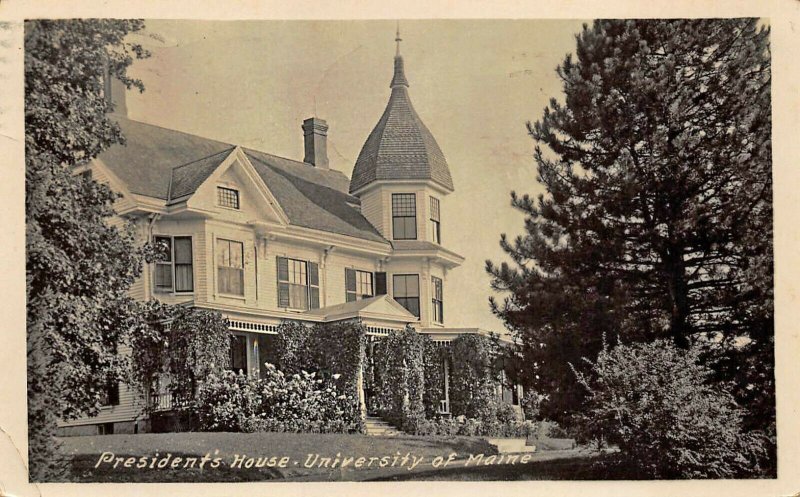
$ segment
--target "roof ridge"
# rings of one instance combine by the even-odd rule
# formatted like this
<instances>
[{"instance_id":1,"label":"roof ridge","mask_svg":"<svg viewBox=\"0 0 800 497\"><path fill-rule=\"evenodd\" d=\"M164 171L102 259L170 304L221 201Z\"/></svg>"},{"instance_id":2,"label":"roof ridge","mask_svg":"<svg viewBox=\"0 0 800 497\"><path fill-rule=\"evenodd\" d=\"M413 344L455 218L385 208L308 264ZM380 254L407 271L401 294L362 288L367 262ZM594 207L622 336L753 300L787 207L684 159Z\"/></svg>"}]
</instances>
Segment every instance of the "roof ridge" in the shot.
<instances>
[{"instance_id":1,"label":"roof ridge","mask_svg":"<svg viewBox=\"0 0 800 497\"><path fill-rule=\"evenodd\" d=\"M263 160L257 157L251 157L261 164L271 169L275 170L276 174L286 177L288 175L298 178L298 180L309 182L314 184L318 186L341 194L346 197L358 199L348 192L343 191L328 185L322 184L299 177L295 175L288 171L285 171L280 168L276 168L267 163ZM271 154L265 154L273 157L282 158Z\"/></svg>"},{"instance_id":2,"label":"roof ridge","mask_svg":"<svg viewBox=\"0 0 800 497\"><path fill-rule=\"evenodd\" d=\"M240 147L246 151L251 151L263 154L280 159L289 161L301 165L314 167L305 162L290 158L277 155L257 148L234 144L214 138L209 137L172 128L168 128L163 126L133 119L122 117L122 119L135 123L189 136L211 141L229 146L229 148L218 153L220 153L237 147ZM218 154L215 153L190 162L173 167L172 169L185 166L193 163L213 156ZM318 169L318 171L337 173L347 176L344 172L336 169L327 169L329 170Z\"/></svg>"},{"instance_id":3,"label":"roof ridge","mask_svg":"<svg viewBox=\"0 0 800 497\"><path fill-rule=\"evenodd\" d=\"M309 167L315 169L318 173L329 174L338 174L343 176L349 180L349 178L343 171L336 169L328 168L330 169L323 169L317 168L311 164L306 162L281 156L271 153L251 148L246 147L242 147L246 153L249 151L254 152L265 155L270 157L288 161L293 163L298 166Z\"/></svg>"},{"instance_id":4,"label":"roof ridge","mask_svg":"<svg viewBox=\"0 0 800 497\"><path fill-rule=\"evenodd\" d=\"M177 166L172 167L172 172L174 173L176 169L191 165L196 163L202 161L220 154L229 153L237 147L236 145L233 145L228 148L224 150L205 156Z\"/></svg>"}]
</instances>

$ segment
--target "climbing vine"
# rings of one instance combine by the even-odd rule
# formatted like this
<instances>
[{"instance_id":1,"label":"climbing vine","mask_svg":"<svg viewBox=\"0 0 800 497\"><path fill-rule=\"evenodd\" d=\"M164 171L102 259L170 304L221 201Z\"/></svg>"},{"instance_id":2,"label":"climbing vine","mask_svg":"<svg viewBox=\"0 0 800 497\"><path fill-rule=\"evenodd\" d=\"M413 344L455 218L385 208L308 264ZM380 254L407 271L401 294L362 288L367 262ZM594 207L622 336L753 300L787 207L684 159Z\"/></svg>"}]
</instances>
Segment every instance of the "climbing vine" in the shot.
<instances>
[{"instance_id":1,"label":"climbing vine","mask_svg":"<svg viewBox=\"0 0 800 497\"><path fill-rule=\"evenodd\" d=\"M425 420L424 393L425 388L424 371L424 353L428 337L417 333L413 328L407 327L401 331L393 331L376 342L373 348L373 376L374 408L386 419L403 430L412 433L416 432L421 422Z\"/></svg>"},{"instance_id":2,"label":"climbing vine","mask_svg":"<svg viewBox=\"0 0 800 497\"><path fill-rule=\"evenodd\" d=\"M228 321L218 312L176 305L168 305L153 300L141 305L145 317L143 323L130 334L131 360L130 379L133 384L138 385L143 392L151 391L162 373L169 373L168 393L172 395L174 407L192 408L199 381L213 373L218 373L228 365L232 334L228 329ZM145 409L154 408L153 404L147 403Z\"/></svg>"}]
</instances>

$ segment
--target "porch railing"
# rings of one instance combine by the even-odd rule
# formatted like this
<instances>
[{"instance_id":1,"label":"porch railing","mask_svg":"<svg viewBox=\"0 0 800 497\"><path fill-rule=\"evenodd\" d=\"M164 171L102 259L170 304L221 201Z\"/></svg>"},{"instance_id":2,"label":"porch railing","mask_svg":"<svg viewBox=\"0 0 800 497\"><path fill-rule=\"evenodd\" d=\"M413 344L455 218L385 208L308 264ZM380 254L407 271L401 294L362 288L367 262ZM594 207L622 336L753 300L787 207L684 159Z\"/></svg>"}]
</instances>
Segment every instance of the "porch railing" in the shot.
<instances>
[{"instance_id":1,"label":"porch railing","mask_svg":"<svg viewBox=\"0 0 800 497\"><path fill-rule=\"evenodd\" d=\"M170 392L164 393L150 393L150 404L154 411L167 411L184 407L187 405L189 400L182 397L175 398Z\"/></svg>"}]
</instances>

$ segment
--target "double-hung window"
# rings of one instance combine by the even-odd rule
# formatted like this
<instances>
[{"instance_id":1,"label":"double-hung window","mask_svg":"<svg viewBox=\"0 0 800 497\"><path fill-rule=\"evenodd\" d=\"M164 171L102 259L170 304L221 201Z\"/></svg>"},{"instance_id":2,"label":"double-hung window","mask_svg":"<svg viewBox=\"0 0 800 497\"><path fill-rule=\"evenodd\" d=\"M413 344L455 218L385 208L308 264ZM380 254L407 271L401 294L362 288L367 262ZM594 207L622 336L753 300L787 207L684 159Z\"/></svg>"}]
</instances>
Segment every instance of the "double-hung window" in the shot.
<instances>
[{"instance_id":1,"label":"double-hung window","mask_svg":"<svg viewBox=\"0 0 800 497\"><path fill-rule=\"evenodd\" d=\"M298 310L319 309L319 271L318 264L301 260L282 257L277 257L278 279L278 307Z\"/></svg>"},{"instance_id":2,"label":"double-hung window","mask_svg":"<svg viewBox=\"0 0 800 497\"><path fill-rule=\"evenodd\" d=\"M346 302L350 302L360 300L374 296L373 273L347 268L345 270L346 296Z\"/></svg>"},{"instance_id":3,"label":"double-hung window","mask_svg":"<svg viewBox=\"0 0 800 497\"><path fill-rule=\"evenodd\" d=\"M441 244L441 235L440 212L440 204L439 199L430 196L430 220L431 236L430 240L435 243Z\"/></svg>"},{"instance_id":4,"label":"double-hung window","mask_svg":"<svg viewBox=\"0 0 800 497\"><path fill-rule=\"evenodd\" d=\"M155 263L155 273L154 277L155 289L159 291L193 292L192 240L190 236L155 236L156 249L161 257Z\"/></svg>"},{"instance_id":5,"label":"double-hung window","mask_svg":"<svg viewBox=\"0 0 800 497\"><path fill-rule=\"evenodd\" d=\"M419 277L415 274L408 274L404 275L393 275L393 298L416 317L420 317L420 306Z\"/></svg>"},{"instance_id":6,"label":"double-hung window","mask_svg":"<svg viewBox=\"0 0 800 497\"><path fill-rule=\"evenodd\" d=\"M392 210L393 238L396 240L413 240L417 239L416 221L416 195L413 193L403 193L399 194L392 194Z\"/></svg>"},{"instance_id":7,"label":"double-hung window","mask_svg":"<svg viewBox=\"0 0 800 497\"><path fill-rule=\"evenodd\" d=\"M119 382L109 379L103 387L100 397L100 406L114 406L119 405Z\"/></svg>"},{"instance_id":8,"label":"double-hung window","mask_svg":"<svg viewBox=\"0 0 800 497\"><path fill-rule=\"evenodd\" d=\"M435 277L431 277L432 289L432 301L433 321L437 323L443 323L443 288L442 279Z\"/></svg>"},{"instance_id":9,"label":"double-hung window","mask_svg":"<svg viewBox=\"0 0 800 497\"><path fill-rule=\"evenodd\" d=\"M235 241L223 239L217 239L216 244L216 249L218 284L218 293L239 296L244 296L244 270L243 243Z\"/></svg>"}]
</instances>

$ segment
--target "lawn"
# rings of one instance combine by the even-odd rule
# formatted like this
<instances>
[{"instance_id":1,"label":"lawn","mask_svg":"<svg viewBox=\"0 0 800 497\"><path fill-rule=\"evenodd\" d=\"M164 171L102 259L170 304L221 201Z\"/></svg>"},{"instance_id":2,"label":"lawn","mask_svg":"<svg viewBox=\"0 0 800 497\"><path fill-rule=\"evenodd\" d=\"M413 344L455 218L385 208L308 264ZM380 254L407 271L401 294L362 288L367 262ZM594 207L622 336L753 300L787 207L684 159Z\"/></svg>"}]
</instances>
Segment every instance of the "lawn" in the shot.
<instances>
[{"instance_id":1,"label":"lawn","mask_svg":"<svg viewBox=\"0 0 800 497\"><path fill-rule=\"evenodd\" d=\"M434 471L432 464L435 457L457 453L455 464L469 454L495 454L494 448L482 439L466 437L438 438L404 436L398 437L371 437L363 435L260 433L168 433L162 434L112 435L62 438L62 452L69 462L69 473L63 481L84 482L200 482L284 480L311 480L315 481L372 479L405 473ZM322 462L319 458L314 461L313 455L332 458L330 467L305 467L308 462ZM201 470L199 459L207 454L210 459L220 458L219 466L212 468L210 460ZM270 467L281 458L287 458L284 467ZM358 457L366 459L360 468L355 467ZM244 465L251 456L255 462L248 468ZM381 458L387 458L387 467L380 467ZM342 461L349 457L351 461L342 469ZM339 454L339 461L334 469L332 462ZM105 452L107 461L97 463ZM412 471L408 469L415 461L419 461ZM262 458L263 467L258 467L258 458ZM403 456L411 455L403 465ZM241 463L235 466L237 455ZM137 468L142 462L146 467ZM196 459L189 465L190 458Z\"/></svg>"}]
</instances>

